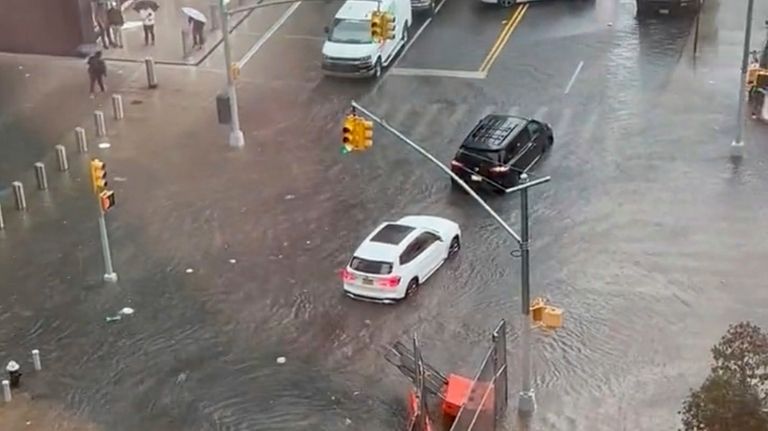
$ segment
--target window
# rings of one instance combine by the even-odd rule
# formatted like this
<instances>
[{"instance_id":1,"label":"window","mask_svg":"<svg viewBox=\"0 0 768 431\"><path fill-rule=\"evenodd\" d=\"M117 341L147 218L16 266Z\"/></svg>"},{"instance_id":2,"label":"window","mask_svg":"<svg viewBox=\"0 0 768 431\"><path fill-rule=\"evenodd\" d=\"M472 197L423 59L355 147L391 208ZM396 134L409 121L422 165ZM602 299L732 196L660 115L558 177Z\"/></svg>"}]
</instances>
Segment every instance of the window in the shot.
<instances>
[{"instance_id":1,"label":"window","mask_svg":"<svg viewBox=\"0 0 768 431\"><path fill-rule=\"evenodd\" d=\"M370 240L372 242L376 242L394 245L400 244L414 229L413 227L391 223L390 223L383 226Z\"/></svg>"},{"instance_id":2,"label":"window","mask_svg":"<svg viewBox=\"0 0 768 431\"><path fill-rule=\"evenodd\" d=\"M527 128L531 136L534 137L538 135L541 132L542 126L539 122L535 121L530 121L527 126Z\"/></svg>"},{"instance_id":3,"label":"window","mask_svg":"<svg viewBox=\"0 0 768 431\"><path fill-rule=\"evenodd\" d=\"M431 232L425 232L417 237L423 239L425 243L424 250L428 249L431 245L437 242L441 242L441 238L437 235Z\"/></svg>"},{"instance_id":4,"label":"window","mask_svg":"<svg viewBox=\"0 0 768 431\"><path fill-rule=\"evenodd\" d=\"M423 242L419 236L409 244L400 256L400 264L404 265L409 263L419 256L421 252L425 249Z\"/></svg>"},{"instance_id":5,"label":"window","mask_svg":"<svg viewBox=\"0 0 768 431\"><path fill-rule=\"evenodd\" d=\"M527 128L525 128L520 131L520 133L514 138L515 146L521 149L531 141L531 134Z\"/></svg>"},{"instance_id":6,"label":"window","mask_svg":"<svg viewBox=\"0 0 768 431\"><path fill-rule=\"evenodd\" d=\"M373 261L357 257L353 257L350 263L350 267L354 270L363 273L378 275L382 275L391 274L393 264L389 262Z\"/></svg>"},{"instance_id":7,"label":"window","mask_svg":"<svg viewBox=\"0 0 768 431\"><path fill-rule=\"evenodd\" d=\"M366 44L373 43L370 28L370 22L363 20L339 19L335 19L329 33L328 40L332 42L350 44Z\"/></svg>"}]
</instances>

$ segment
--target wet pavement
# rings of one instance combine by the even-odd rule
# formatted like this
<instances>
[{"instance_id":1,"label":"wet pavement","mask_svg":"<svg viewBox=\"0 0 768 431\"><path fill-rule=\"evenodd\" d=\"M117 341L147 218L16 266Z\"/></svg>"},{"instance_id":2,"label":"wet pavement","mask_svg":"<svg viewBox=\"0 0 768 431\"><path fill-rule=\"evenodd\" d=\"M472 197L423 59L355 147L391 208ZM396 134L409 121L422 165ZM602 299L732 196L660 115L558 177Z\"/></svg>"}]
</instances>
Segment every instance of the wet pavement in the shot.
<instances>
[{"instance_id":1,"label":"wet pavement","mask_svg":"<svg viewBox=\"0 0 768 431\"><path fill-rule=\"evenodd\" d=\"M532 290L566 309L566 328L554 334L536 334L535 375L539 409L531 429L614 430L621 427L651 431L674 428L680 399L706 373L708 349L732 320L749 319L765 326L762 264L768 255L761 197L768 195L766 128L749 122L746 157L737 165L727 157L733 134L740 48L738 11L707 5L718 31L704 30L695 66L690 54L691 19L635 21L632 2L597 1L593 4L532 3L484 80L389 75L377 84L323 79L317 69L321 31L336 6L304 3L245 66L238 92L247 146L238 152L225 147L226 129L215 125L214 98L225 78L215 67L158 69L159 90L145 90L141 66L126 64L117 87L126 99L126 120L109 123L111 148L90 150L106 161L119 204L108 216L115 268L121 278L115 286L103 285L93 198L87 192L86 156L77 155L66 123L86 122L94 101L80 99L74 73L83 63L67 63L63 90L10 85L14 92L0 92L11 126L22 124L26 144L0 157L0 178L21 178L28 185L29 212L20 216L2 195L6 224L0 243L0 358L23 358L32 347L42 351L46 372L29 376L32 403L45 403L49 423L77 420L82 429L128 430L237 429L401 430L406 382L380 355L384 346L418 331L427 359L440 369L472 374L488 345L488 333L501 317L510 321L510 413L506 429L518 429L513 420L518 357L519 262L508 254L515 246L465 195L450 192L448 179L379 129L373 152L339 155L339 120L354 97L447 163L464 135L485 112L500 111L536 116L554 125L555 149L536 169L535 175L551 175L554 181L532 192ZM435 275L414 298L391 308L344 299L335 273L362 238L381 221L415 213L442 215L460 223L466 239L460 257ZM72 170L64 175L49 170L50 191L32 191L30 160L54 161L44 150L59 142L69 146ZM516 227L519 203L515 197L486 196L491 205ZM36 98L41 94L73 100L60 119ZM464 9L448 3L432 21L459 19ZM492 16L484 46L461 47L486 53L501 21ZM103 319L126 305L136 309L132 317L109 325ZM17 72L16 62L0 56L3 78ZM397 67L426 49L418 38ZM550 32L540 31L547 18L560 24ZM34 127L33 113L46 118L46 127ZM465 68L448 60L428 67ZM25 112L23 100L35 101Z\"/></svg>"}]
</instances>

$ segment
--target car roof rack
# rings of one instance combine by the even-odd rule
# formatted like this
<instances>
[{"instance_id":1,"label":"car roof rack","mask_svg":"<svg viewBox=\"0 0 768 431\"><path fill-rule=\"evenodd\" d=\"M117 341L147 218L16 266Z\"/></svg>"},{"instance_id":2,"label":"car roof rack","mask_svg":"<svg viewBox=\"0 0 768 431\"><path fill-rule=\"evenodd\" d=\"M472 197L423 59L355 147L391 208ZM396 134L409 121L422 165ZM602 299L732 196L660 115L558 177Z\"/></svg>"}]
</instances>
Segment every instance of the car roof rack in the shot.
<instances>
[{"instance_id":1,"label":"car roof rack","mask_svg":"<svg viewBox=\"0 0 768 431\"><path fill-rule=\"evenodd\" d=\"M476 144L481 142L485 143L489 148L494 147L498 150L504 142L511 134L517 130L519 126L525 122L523 118L518 117L494 115L491 114L482 119L470 134L468 140Z\"/></svg>"}]
</instances>

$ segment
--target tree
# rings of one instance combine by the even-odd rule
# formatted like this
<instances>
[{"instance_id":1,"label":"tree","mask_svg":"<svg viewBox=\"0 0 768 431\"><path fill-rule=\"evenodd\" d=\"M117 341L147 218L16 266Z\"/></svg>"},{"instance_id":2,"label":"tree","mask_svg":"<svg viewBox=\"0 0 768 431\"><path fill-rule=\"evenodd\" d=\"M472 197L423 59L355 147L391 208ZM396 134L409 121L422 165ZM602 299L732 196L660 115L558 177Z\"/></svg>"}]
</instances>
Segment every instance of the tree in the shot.
<instances>
[{"instance_id":1,"label":"tree","mask_svg":"<svg viewBox=\"0 0 768 431\"><path fill-rule=\"evenodd\" d=\"M691 391L684 401L680 414L684 431L768 431L768 335L757 326L749 322L741 322L730 326L727 332L711 350L714 362L709 375L700 388Z\"/></svg>"}]
</instances>

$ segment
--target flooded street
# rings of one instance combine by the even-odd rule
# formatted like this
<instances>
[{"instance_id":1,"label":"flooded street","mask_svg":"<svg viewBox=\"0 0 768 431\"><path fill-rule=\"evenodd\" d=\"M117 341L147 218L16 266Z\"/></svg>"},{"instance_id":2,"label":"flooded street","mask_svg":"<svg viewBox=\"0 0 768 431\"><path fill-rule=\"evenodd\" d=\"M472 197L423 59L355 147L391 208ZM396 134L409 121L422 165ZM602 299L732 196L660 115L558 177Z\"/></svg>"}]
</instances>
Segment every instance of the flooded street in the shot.
<instances>
[{"instance_id":1,"label":"flooded street","mask_svg":"<svg viewBox=\"0 0 768 431\"><path fill-rule=\"evenodd\" d=\"M339 122L353 97L447 164L476 120L490 112L513 113L550 122L556 135L553 150L536 166L532 177L551 176L552 181L531 191L531 296L545 296L566 310L565 328L553 333L534 330L534 383L539 406L530 430L676 430L678 408L689 387L698 386L708 366L708 350L731 322L744 319L768 326L768 294L763 287L768 250L767 127L750 123L744 159L737 164L727 156L733 138L742 21L721 11L720 2L710 2L711 23L702 17L701 52L694 65L691 55L692 18L635 20L633 1L597 0L594 5L547 1L532 4L485 80L407 76L407 68L476 68L482 58L457 55L456 64L431 64L423 39L461 46L466 16L486 18L493 12L451 0L383 80L373 84L321 78L317 69L319 40L277 37L250 63L238 90L247 145L241 152L224 146L225 128L215 126L214 98L225 76L213 70L165 69L160 92L144 91L141 65L116 65L126 103L126 122L109 124L111 148L76 154L69 129L88 120L93 106L85 103L56 115L43 109L45 128L21 109L3 119L0 161L0 197L6 224L0 239L0 360L24 358L33 347L42 351L45 371L35 375L26 361L29 402L46 404L47 415L33 418L44 430L403 430L408 381L382 358L385 347L418 333L426 360L442 371L473 375L490 343L490 331L502 317L509 323L510 403L504 430L515 430L519 367L520 262L509 254L518 247L467 195L452 190L448 177L378 127L372 151L340 155ZM362 239L382 222L412 214L438 215L459 222L463 235L462 251L406 301L389 307L344 298L338 273ZM88 192L87 157L104 158L119 203L107 218L118 284L104 284L93 197ZM337 4L302 5L285 31L293 32L336 11ZM512 227L519 230L519 197L481 194ZM14 210L7 184L16 178L26 183L30 210L23 215ZM42 158L49 167L50 191L35 191L31 163ZM49 148L63 141L70 152L70 173L57 173ZM0 104L16 106L27 93L0 91ZM13 61L1 58L3 78L20 79ZM108 324L105 319L128 305L136 314ZM45 95L76 98L77 88ZM29 70L47 71L40 61L30 60ZM108 97L92 102L108 110ZM755 16L768 13L760 4Z\"/></svg>"}]
</instances>

